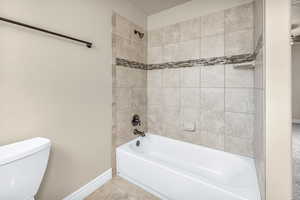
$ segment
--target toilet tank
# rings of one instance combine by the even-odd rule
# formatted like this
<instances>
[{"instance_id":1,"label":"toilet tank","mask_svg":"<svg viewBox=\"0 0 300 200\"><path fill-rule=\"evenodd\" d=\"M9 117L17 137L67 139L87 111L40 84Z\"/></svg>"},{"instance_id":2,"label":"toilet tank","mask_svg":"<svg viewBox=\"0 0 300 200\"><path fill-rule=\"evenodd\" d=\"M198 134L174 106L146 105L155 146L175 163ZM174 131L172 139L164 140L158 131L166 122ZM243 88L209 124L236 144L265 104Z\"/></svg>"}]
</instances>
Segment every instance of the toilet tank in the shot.
<instances>
[{"instance_id":1,"label":"toilet tank","mask_svg":"<svg viewBox=\"0 0 300 200\"><path fill-rule=\"evenodd\" d=\"M23 200L32 199L36 194L38 190L45 172L47 166L50 150L50 140L43 138L35 138L32 139L4 146L0 146L0 200Z\"/></svg>"}]
</instances>

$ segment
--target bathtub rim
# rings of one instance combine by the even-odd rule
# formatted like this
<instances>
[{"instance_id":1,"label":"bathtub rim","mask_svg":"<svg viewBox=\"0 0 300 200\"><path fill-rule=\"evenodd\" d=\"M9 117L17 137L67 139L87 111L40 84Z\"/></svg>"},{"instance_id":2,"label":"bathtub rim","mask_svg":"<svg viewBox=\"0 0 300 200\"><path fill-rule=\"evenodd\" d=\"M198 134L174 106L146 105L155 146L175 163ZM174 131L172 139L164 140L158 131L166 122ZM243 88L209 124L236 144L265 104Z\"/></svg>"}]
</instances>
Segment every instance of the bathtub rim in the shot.
<instances>
[{"instance_id":1,"label":"bathtub rim","mask_svg":"<svg viewBox=\"0 0 300 200\"><path fill-rule=\"evenodd\" d=\"M215 152L220 153L224 155L233 156L252 163L252 165L253 163L256 170L255 164L255 160L253 157L243 156L245 155L236 154L232 153L217 149L212 148L199 144L195 144L184 141L178 140L164 136L159 135L151 133L152 132L145 132L146 136L144 137L151 136L152 136L164 139L164 140L168 140L177 143L181 143L183 144L192 146L196 148L200 148ZM134 139L130 140L130 141L123 144L117 147L116 149L123 149L130 144L132 144L134 143L142 137L140 136L139 136Z\"/></svg>"}]
</instances>

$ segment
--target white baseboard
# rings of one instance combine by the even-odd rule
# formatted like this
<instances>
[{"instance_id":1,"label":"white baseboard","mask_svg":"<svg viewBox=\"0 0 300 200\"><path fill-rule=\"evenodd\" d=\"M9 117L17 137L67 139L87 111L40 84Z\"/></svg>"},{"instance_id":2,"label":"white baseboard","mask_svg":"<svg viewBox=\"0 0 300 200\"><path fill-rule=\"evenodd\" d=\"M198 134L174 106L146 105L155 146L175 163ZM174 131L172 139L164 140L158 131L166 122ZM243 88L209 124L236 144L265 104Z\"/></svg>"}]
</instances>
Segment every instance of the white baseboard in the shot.
<instances>
[{"instance_id":1,"label":"white baseboard","mask_svg":"<svg viewBox=\"0 0 300 200\"><path fill-rule=\"evenodd\" d=\"M112 179L112 169L110 169L108 170L85 185L73 193L64 198L63 200L83 200L106 183L110 180Z\"/></svg>"},{"instance_id":2,"label":"white baseboard","mask_svg":"<svg viewBox=\"0 0 300 200\"><path fill-rule=\"evenodd\" d=\"M293 123L298 124L300 124L300 119L293 119Z\"/></svg>"}]
</instances>

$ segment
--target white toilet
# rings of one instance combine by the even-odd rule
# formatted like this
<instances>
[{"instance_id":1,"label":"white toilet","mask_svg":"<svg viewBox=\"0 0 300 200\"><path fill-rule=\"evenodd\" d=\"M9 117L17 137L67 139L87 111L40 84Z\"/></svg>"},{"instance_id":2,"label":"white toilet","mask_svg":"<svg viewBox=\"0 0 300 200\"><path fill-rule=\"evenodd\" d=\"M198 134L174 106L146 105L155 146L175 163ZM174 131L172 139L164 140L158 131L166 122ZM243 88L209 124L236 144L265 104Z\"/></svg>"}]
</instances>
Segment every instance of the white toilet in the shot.
<instances>
[{"instance_id":1,"label":"white toilet","mask_svg":"<svg viewBox=\"0 0 300 200\"><path fill-rule=\"evenodd\" d=\"M35 138L28 140L3 146L0 147L0 200L33 200L39 188L47 166L50 150L51 145L50 140L43 138Z\"/></svg>"}]
</instances>

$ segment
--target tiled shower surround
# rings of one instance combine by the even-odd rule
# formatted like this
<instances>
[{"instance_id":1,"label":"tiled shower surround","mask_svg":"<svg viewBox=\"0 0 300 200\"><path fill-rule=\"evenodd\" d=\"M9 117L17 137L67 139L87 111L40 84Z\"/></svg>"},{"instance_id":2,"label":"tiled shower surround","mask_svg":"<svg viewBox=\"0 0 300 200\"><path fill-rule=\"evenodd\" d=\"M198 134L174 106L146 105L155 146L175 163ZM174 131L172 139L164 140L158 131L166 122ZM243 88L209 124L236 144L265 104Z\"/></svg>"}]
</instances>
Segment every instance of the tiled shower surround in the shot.
<instances>
[{"instance_id":1,"label":"tiled shower surround","mask_svg":"<svg viewBox=\"0 0 300 200\"><path fill-rule=\"evenodd\" d=\"M142 40L134 33L134 29L145 33L144 29L115 13L112 20L113 56L112 76L113 76L113 106L112 148L112 166L115 173L115 151L116 147L131 140L136 137L133 134L133 129L131 125L131 119L134 114L140 115L142 122L140 129L143 130L147 130L147 110L146 106L147 84L147 71L145 70L125 67L116 65L116 58L121 58L137 63L146 63L147 51L147 34Z\"/></svg>"},{"instance_id":2,"label":"tiled shower surround","mask_svg":"<svg viewBox=\"0 0 300 200\"><path fill-rule=\"evenodd\" d=\"M137 113L141 116L143 123L142 130L180 140L238 154L252 157L254 152L253 147L253 141L255 117L254 90L254 70L233 68L237 64L226 64L230 63L252 61L254 49L253 14L253 3L243 5L214 13L154 30L150 30L142 41L133 34L135 25L122 17L115 15L114 19L114 52L118 65L114 65L113 75L114 83L114 120L113 135L114 147L124 143L135 137L132 133L132 128L130 122L133 114ZM134 49L134 41L142 44L145 49ZM134 51L148 52L144 58Z\"/></svg>"},{"instance_id":3,"label":"tiled shower surround","mask_svg":"<svg viewBox=\"0 0 300 200\"><path fill-rule=\"evenodd\" d=\"M252 145L253 137L254 114L253 83L253 71L249 70L235 70L232 65L215 65L213 66L197 66L188 68L153 70L148 71L148 131L154 133L173 138L230 152L249 156L253 155Z\"/></svg>"},{"instance_id":4,"label":"tiled shower surround","mask_svg":"<svg viewBox=\"0 0 300 200\"><path fill-rule=\"evenodd\" d=\"M263 0L255 0L254 2L175 24L147 32L115 13L113 20L113 52L115 65L113 65L114 94L113 115L114 124L113 129L113 157L116 146L127 142L135 137L132 133L133 128L130 123L133 114L139 114L142 119L142 130L188 142L255 158L262 199L265 199L265 129L264 125L265 113L265 75L263 39ZM234 69L236 63L245 63L255 60L255 69ZM133 34L136 27L147 35L141 40Z\"/></svg>"},{"instance_id":5,"label":"tiled shower surround","mask_svg":"<svg viewBox=\"0 0 300 200\"><path fill-rule=\"evenodd\" d=\"M218 62L212 64L195 64L191 67L169 68L154 70L148 70L147 100L148 106L148 131L157 134L234 153L253 157L254 109L254 71L246 69L234 69L234 64L228 65ZM252 3L225 10L158 29L149 31L148 52L148 64L156 64L192 60L219 58L248 54L253 54L253 4Z\"/></svg>"}]
</instances>

